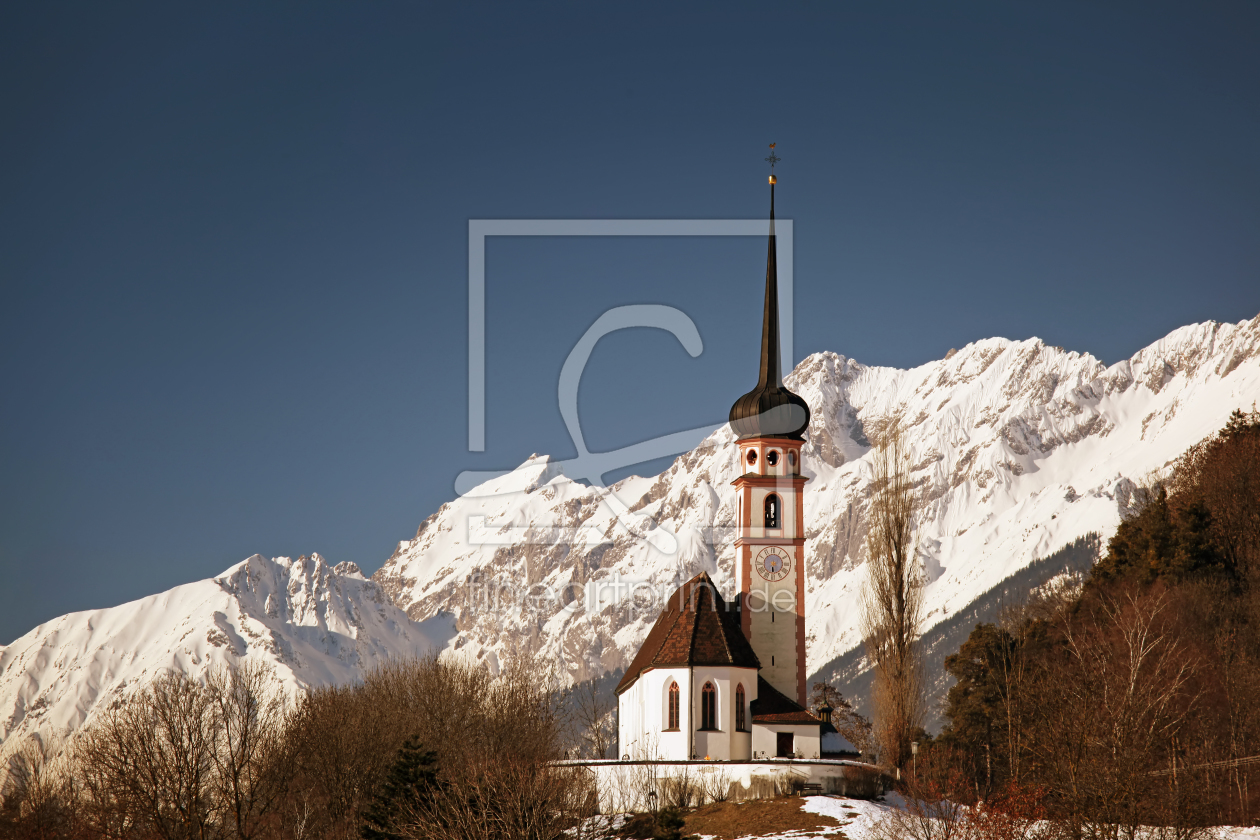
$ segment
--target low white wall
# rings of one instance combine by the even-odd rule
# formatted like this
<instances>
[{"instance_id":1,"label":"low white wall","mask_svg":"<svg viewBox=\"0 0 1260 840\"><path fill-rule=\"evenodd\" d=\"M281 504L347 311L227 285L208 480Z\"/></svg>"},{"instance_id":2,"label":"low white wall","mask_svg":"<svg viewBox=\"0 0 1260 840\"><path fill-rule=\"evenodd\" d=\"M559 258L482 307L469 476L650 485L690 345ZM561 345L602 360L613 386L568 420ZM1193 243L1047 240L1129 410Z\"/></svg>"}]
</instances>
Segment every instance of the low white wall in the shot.
<instances>
[{"instance_id":1,"label":"low white wall","mask_svg":"<svg viewBox=\"0 0 1260 840\"><path fill-rule=\"evenodd\" d=\"M859 797L873 797L882 793L882 778L879 767L848 760L770 759L751 761L560 761L558 765L585 768L594 778L602 814L640 812L676 804L695 805L713 801L759 799L787 795L807 785L818 785L821 793Z\"/></svg>"}]
</instances>

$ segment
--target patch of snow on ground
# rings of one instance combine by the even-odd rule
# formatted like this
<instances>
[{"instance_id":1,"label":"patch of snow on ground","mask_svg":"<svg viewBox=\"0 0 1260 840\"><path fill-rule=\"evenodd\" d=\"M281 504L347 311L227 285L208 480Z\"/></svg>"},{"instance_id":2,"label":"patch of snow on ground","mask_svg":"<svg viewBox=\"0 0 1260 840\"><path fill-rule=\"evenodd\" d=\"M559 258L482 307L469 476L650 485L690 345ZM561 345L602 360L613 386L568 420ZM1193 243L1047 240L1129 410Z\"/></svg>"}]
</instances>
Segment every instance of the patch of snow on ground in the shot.
<instances>
[{"instance_id":1,"label":"patch of snow on ground","mask_svg":"<svg viewBox=\"0 0 1260 840\"><path fill-rule=\"evenodd\" d=\"M756 840L825 840L842 836L847 840L869 840L873 826L892 809L905 807L905 800L893 790L877 800L856 799L838 796L809 796L804 799L801 811L835 819L841 825L816 831L791 830L778 834L756 836ZM599 837L599 831L616 832L624 825L629 815L620 814L593 818L584 824L583 830ZM1260 840L1260 827L1240 827L1224 826L1216 829L1218 840ZM702 840L710 840L714 835L698 834Z\"/></svg>"},{"instance_id":2,"label":"patch of snow on ground","mask_svg":"<svg viewBox=\"0 0 1260 840\"><path fill-rule=\"evenodd\" d=\"M889 811L892 805L880 800L868 800L829 796L806 796L802 811L833 818L842 824L836 832L842 831L849 840L864 840L869 835L871 827ZM780 835L785 838L807 836L793 833Z\"/></svg>"},{"instance_id":3,"label":"patch of snow on ground","mask_svg":"<svg viewBox=\"0 0 1260 840\"><path fill-rule=\"evenodd\" d=\"M841 823L840 830L848 840L869 840L872 826L893 808L904 808L905 804L901 796L891 790L880 800L865 800L828 796L815 796L807 797L801 811L832 817ZM1260 826L1249 827L1223 826L1216 829L1218 840L1260 840ZM788 832L780 835L766 836L758 840L802 840L807 837L824 836L798 832Z\"/></svg>"},{"instance_id":4,"label":"patch of snow on ground","mask_svg":"<svg viewBox=\"0 0 1260 840\"><path fill-rule=\"evenodd\" d=\"M1260 826L1246 827L1242 827L1227 826L1219 829L1221 840L1260 840Z\"/></svg>"}]
</instances>

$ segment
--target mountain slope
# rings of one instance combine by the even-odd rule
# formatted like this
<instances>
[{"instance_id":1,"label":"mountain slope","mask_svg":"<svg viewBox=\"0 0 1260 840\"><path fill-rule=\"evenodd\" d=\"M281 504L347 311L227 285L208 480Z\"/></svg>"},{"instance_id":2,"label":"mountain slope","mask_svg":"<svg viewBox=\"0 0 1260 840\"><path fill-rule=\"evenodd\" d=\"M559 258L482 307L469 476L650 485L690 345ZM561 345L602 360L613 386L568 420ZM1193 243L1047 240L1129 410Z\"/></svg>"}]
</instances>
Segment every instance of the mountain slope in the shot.
<instances>
[{"instance_id":1,"label":"mountain slope","mask_svg":"<svg viewBox=\"0 0 1260 840\"><path fill-rule=\"evenodd\" d=\"M184 585L117 607L68 614L41 625L0 650L0 749L35 732L45 737L70 733L84 724L95 711L166 671L179 671L197 677L212 667L245 659L258 660L274 665L277 679L285 690L353 681L374 664L388 658L419 654L445 645L453 633L449 620L438 617L422 625L414 623L350 562L331 568L321 556L266 559L256 554L214 578Z\"/></svg>"},{"instance_id":2,"label":"mountain slope","mask_svg":"<svg viewBox=\"0 0 1260 840\"><path fill-rule=\"evenodd\" d=\"M1122 362L1107 367L1095 358L1030 340L986 339L912 370L869 367L831 352L804 358L786 381L813 410L803 462L806 484L808 668L811 674L855 651L869 485L869 440L892 413L902 413L926 503L920 522L920 557L927 579L928 628L947 620L1011 576L1091 532L1108 539L1126 508L1135 485L1224 424L1229 412L1260 400L1260 317L1237 324L1204 323L1181 328ZM461 634L451 647L492 664L521 651L539 654L578 681L627 665L672 588L703 569L730 587L736 465L731 431L723 427L656 478L630 478L604 490L566 479L560 465L539 455L438 510L372 577L416 620L451 611ZM632 600L626 582L639 582Z\"/></svg>"}]
</instances>

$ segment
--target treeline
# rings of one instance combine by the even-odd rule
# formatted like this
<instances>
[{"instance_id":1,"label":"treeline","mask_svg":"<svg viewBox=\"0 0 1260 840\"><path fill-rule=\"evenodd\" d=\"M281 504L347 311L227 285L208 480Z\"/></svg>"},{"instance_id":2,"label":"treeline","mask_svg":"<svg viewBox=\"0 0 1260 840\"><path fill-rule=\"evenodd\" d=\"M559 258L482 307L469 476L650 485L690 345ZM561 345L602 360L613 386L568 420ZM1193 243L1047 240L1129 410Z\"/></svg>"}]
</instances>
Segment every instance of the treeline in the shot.
<instances>
[{"instance_id":1,"label":"treeline","mask_svg":"<svg viewBox=\"0 0 1260 840\"><path fill-rule=\"evenodd\" d=\"M1170 475L1145 488L1134 515L1122 522L1101 560L1078 586L1040 593L1029 602L1007 610L996 624L979 624L945 666L955 680L943 710L948 723L936 740L921 734L920 754L902 768L908 793L917 801L988 802L988 813L1020 811L1025 819L1049 817L1071 837L1129 837L1140 826L1161 826L1169 837L1186 838L1213 824L1250 825L1260 814L1260 414L1235 412L1221 432L1195 447L1177 462Z\"/></svg>"},{"instance_id":2,"label":"treeline","mask_svg":"<svg viewBox=\"0 0 1260 840\"><path fill-rule=\"evenodd\" d=\"M428 659L393 664L373 673L360 685L316 690L289 704L266 669L250 664L213 674L205 685L176 674L164 676L104 713L70 742L55 752L32 742L12 756L0 774L0 838L87 840L173 840L363 838L554 838L592 814L595 806L591 785L578 771L550 765L573 732L571 698L552 690L538 670L523 663L496 677L472 665Z\"/></svg>"}]
</instances>

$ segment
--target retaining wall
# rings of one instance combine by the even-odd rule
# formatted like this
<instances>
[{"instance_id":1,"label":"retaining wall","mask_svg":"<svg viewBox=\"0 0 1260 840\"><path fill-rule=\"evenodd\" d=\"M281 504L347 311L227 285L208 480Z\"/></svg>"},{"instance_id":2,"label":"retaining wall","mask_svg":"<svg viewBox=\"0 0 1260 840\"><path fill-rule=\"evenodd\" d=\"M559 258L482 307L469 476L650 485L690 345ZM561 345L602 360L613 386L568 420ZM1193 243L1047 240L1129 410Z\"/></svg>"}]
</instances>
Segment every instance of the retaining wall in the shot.
<instances>
[{"instance_id":1,"label":"retaining wall","mask_svg":"<svg viewBox=\"0 0 1260 840\"><path fill-rule=\"evenodd\" d=\"M640 812L673 805L690 806L716 801L772 798L810 790L820 793L872 799L883 792L884 782L881 769L874 765L845 760L775 758L750 761L660 761L643 760L561 761L556 765L585 768L595 783L601 814Z\"/></svg>"}]
</instances>

